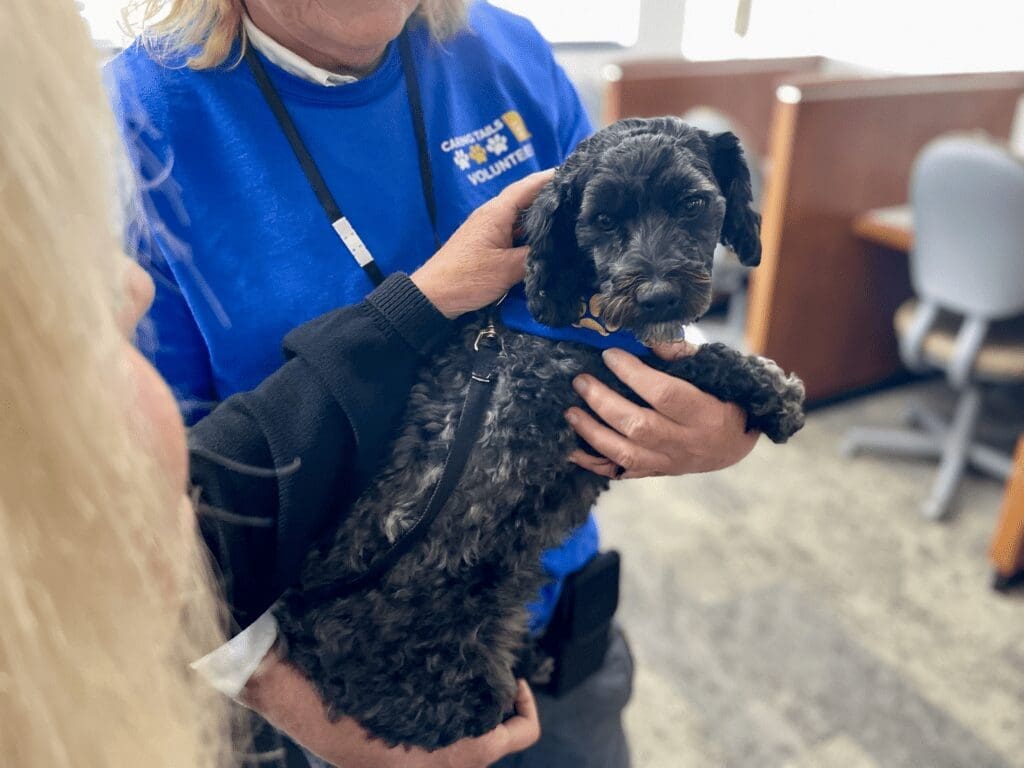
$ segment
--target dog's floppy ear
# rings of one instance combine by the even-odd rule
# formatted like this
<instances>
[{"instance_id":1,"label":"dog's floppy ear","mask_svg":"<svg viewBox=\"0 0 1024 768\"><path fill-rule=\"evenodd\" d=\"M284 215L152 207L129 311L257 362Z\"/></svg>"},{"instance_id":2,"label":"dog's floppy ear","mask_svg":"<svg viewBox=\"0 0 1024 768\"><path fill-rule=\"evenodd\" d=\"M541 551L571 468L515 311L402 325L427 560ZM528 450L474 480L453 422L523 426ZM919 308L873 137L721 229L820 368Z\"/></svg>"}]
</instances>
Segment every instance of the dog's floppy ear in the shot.
<instances>
[{"instance_id":1,"label":"dog's floppy ear","mask_svg":"<svg viewBox=\"0 0 1024 768\"><path fill-rule=\"evenodd\" d=\"M738 139L731 131L706 136L706 141L713 173L726 201L726 209L720 239L722 243L732 248L742 263L748 266L758 266L761 254L760 233L760 215L751 208L752 196L750 173Z\"/></svg>"},{"instance_id":2,"label":"dog's floppy ear","mask_svg":"<svg viewBox=\"0 0 1024 768\"><path fill-rule=\"evenodd\" d=\"M593 267L581 253L574 233L579 210L579 194L574 188L574 174L565 172L564 167L540 192L532 205L522 214L521 227L526 243L531 247L527 260L525 287L528 309L535 319L548 326L556 327L569 325L579 319L580 301L592 294L595 277Z\"/></svg>"}]
</instances>

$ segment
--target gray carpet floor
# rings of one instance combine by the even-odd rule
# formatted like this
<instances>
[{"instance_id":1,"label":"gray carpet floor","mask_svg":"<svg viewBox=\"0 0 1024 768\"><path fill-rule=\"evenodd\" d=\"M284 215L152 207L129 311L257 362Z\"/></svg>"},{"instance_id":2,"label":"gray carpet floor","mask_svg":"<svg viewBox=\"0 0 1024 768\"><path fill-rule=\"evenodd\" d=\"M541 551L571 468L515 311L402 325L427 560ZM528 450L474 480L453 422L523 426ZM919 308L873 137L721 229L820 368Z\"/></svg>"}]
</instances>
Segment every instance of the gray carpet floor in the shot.
<instances>
[{"instance_id":1,"label":"gray carpet floor","mask_svg":"<svg viewBox=\"0 0 1024 768\"><path fill-rule=\"evenodd\" d=\"M625 558L621 616L637 661L637 680L626 720L637 768L685 768L710 766L764 768L1006 768L1024 766L1024 593L1001 595L991 590L987 552L1002 496L1001 484L972 475L965 480L953 517L944 523L927 522L917 515L935 469L928 463L872 457L842 458L837 443L852 425L897 425L908 397L920 396L948 409L953 402L939 381L887 391L813 413L804 431L785 447L763 441L741 465L708 475L620 482L600 501L599 517L605 545L619 549ZM1005 444L1024 427L1019 393L992 404L989 434Z\"/></svg>"}]
</instances>

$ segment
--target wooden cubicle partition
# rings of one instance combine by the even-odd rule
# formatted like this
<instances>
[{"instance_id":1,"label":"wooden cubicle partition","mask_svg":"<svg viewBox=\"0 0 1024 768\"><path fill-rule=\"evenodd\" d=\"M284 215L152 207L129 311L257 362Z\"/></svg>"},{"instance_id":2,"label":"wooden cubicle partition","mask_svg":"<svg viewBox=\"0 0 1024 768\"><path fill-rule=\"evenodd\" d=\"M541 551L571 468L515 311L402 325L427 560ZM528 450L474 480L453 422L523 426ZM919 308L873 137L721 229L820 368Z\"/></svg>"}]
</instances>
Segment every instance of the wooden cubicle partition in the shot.
<instances>
[{"instance_id":1,"label":"wooden cubicle partition","mask_svg":"<svg viewBox=\"0 0 1024 768\"><path fill-rule=\"evenodd\" d=\"M997 587L1006 586L1024 576L1024 435L1018 441L1012 473L1007 483L999 522L990 547L990 556L995 568L995 583Z\"/></svg>"},{"instance_id":2,"label":"wooden cubicle partition","mask_svg":"<svg viewBox=\"0 0 1024 768\"><path fill-rule=\"evenodd\" d=\"M711 107L729 115L744 131L756 154L763 156L767 149L769 128L778 80L797 74L819 72L826 60L820 57L803 58L694 62L678 58L670 59L625 61L615 64L615 77L608 82L605 103L605 121L612 122L623 117L642 117L672 114L679 115L694 107Z\"/></svg>"},{"instance_id":3,"label":"wooden cubicle partition","mask_svg":"<svg viewBox=\"0 0 1024 768\"><path fill-rule=\"evenodd\" d=\"M772 172L768 180L762 214L763 265L753 273L747 332L751 350L773 358L805 379L809 400L820 400L878 383L901 370L891 321L895 308L910 293L906 256L863 243L851 231L852 218L868 209L905 202L910 168L917 153L930 139L949 131L982 129L996 137L1008 137L1018 100L1024 91L1024 72L970 75L874 78L855 80L789 79L776 93L769 151Z\"/></svg>"}]
</instances>

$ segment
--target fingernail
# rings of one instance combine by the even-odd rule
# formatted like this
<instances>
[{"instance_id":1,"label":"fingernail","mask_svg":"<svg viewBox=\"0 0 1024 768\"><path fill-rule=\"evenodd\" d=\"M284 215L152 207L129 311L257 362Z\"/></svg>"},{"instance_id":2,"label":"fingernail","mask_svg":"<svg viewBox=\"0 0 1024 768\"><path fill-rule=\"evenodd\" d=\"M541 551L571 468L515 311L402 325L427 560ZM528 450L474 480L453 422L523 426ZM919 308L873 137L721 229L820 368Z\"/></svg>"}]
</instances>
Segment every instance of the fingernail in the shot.
<instances>
[{"instance_id":1,"label":"fingernail","mask_svg":"<svg viewBox=\"0 0 1024 768\"><path fill-rule=\"evenodd\" d=\"M578 416L574 410L570 409L565 412L565 417L568 422L572 425L576 424L578 420Z\"/></svg>"},{"instance_id":2,"label":"fingernail","mask_svg":"<svg viewBox=\"0 0 1024 768\"><path fill-rule=\"evenodd\" d=\"M617 348L610 348L603 351L602 356L606 364L613 364L619 362L623 359L623 352Z\"/></svg>"},{"instance_id":3,"label":"fingernail","mask_svg":"<svg viewBox=\"0 0 1024 768\"><path fill-rule=\"evenodd\" d=\"M581 375L574 378L573 383L573 387L576 392L582 395L589 388L590 384L586 376Z\"/></svg>"}]
</instances>

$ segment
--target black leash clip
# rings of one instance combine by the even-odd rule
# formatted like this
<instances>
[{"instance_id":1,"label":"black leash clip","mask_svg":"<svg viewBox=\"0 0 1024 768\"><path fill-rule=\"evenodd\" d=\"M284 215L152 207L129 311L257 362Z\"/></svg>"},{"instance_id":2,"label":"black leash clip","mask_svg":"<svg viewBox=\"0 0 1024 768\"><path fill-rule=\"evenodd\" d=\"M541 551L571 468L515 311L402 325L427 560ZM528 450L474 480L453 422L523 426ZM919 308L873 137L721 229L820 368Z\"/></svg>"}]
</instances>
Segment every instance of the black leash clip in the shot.
<instances>
[{"instance_id":1,"label":"black leash clip","mask_svg":"<svg viewBox=\"0 0 1024 768\"><path fill-rule=\"evenodd\" d=\"M492 357L505 351L504 342L498 330L498 309L508 294L507 290L498 300L488 307L486 317L486 324L479 330L473 346L474 352L478 353L478 360L474 363L474 368L479 367L480 360L485 360L485 367L489 368L493 367L495 361ZM488 376L481 379L476 379L488 384L490 380ZM474 379L477 373L474 369Z\"/></svg>"},{"instance_id":2,"label":"black leash clip","mask_svg":"<svg viewBox=\"0 0 1024 768\"><path fill-rule=\"evenodd\" d=\"M482 346L492 346L503 347L500 337L493 322L489 321L487 325L480 329L474 343L474 351L479 352Z\"/></svg>"},{"instance_id":3,"label":"black leash clip","mask_svg":"<svg viewBox=\"0 0 1024 768\"><path fill-rule=\"evenodd\" d=\"M477 335L473 346L476 354L473 364L471 374L472 380L486 384L491 383L491 378L494 372L498 356L504 351L503 341L495 326L494 321L488 321L487 325L481 328Z\"/></svg>"}]
</instances>

